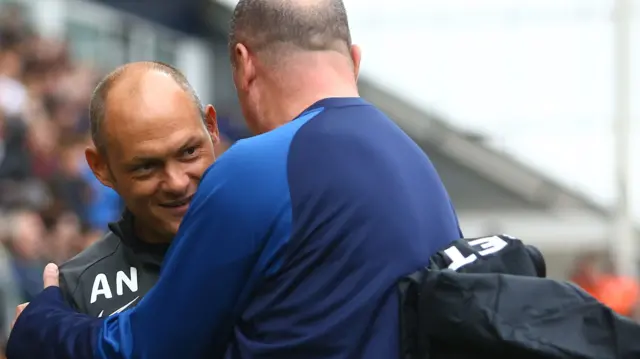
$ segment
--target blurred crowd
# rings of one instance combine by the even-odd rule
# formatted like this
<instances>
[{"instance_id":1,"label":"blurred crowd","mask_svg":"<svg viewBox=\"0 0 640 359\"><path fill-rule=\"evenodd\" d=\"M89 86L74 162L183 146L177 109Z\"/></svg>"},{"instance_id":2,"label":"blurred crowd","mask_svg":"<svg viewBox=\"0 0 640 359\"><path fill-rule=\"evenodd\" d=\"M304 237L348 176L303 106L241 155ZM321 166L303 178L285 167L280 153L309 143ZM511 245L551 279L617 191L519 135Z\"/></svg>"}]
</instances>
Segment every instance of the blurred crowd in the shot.
<instances>
[{"instance_id":1,"label":"blurred crowd","mask_svg":"<svg viewBox=\"0 0 640 359\"><path fill-rule=\"evenodd\" d=\"M99 183L86 163L83 150L92 143L89 128L88 108L92 91L104 74L85 64L74 62L71 57L68 44L40 36L31 27L22 9L14 5L4 5L0 10L0 338L6 338L9 323L13 318L16 305L29 301L42 290L42 271L47 262L62 263L84 249L103 235L109 222L119 219L124 206L115 192ZM223 140L216 144L216 153L223 153L234 140L248 136L246 132L228 119L220 118L219 123Z\"/></svg>"},{"instance_id":2,"label":"blurred crowd","mask_svg":"<svg viewBox=\"0 0 640 359\"><path fill-rule=\"evenodd\" d=\"M122 210L119 196L98 182L86 164L83 153L90 140L88 114L88 105L92 91L101 75L85 65L71 62L67 44L40 37L31 29L19 6L6 6L0 13L0 290L0 304L7 309L2 322L6 323L11 319L16 303L28 301L42 289L42 269L49 260L60 264L102 236L108 222L118 218Z\"/></svg>"}]
</instances>

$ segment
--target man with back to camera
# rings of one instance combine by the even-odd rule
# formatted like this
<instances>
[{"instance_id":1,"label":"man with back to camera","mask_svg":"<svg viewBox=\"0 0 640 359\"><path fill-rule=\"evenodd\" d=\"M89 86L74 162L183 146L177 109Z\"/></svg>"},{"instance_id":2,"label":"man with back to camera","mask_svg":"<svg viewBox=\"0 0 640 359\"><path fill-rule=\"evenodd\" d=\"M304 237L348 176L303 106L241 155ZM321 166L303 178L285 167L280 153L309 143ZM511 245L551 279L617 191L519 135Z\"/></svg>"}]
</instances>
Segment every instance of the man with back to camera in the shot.
<instances>
[{"instance_id":1,"label":"man with back to camera","mask_svg":"<svg viewBox=\"0 0 640 359\"><path fill-rule=\"evenodd\" d=\"M135 62L120 67L105 77L96 88L91 101L90 112L92 136L95 147L86 149L86 159L96 177L104 184L118 192L127 205L121 221L109 225L110 230L102 239L67 262L60 267L60 284L64 295L70 305L80 312L99 317L105 317L136 305L157 280L163 258L204 172L215 160L213 145L218 137L215 109L210 105L204 109L194 90L178 70L166 64L149 62Z\"/></svg>"},{"instance_id":2,"label":"man with back to camera","mask_svg":"<svg viewBox=\"0 0 640 359\"><path fill-rule=\"evenodd\" d=\"M55 265L48 266L45 275L49 287L20 314L7 348L12 359L37 358L305 358L386 359L399 357L399 300L396 288L398 279L427 264L431 255L461 235L447 192L424 152L383 113L359 97L356 83L360 62L360 50L352 45L344 6L341 0L241 0L236 7L231 25L230 46L234 81L247 124L258 135L236 143L207 170L164 263L158 283L136 307L103 320L77 314L65 307L55 283Z\"/></svg>"}]
</instances>

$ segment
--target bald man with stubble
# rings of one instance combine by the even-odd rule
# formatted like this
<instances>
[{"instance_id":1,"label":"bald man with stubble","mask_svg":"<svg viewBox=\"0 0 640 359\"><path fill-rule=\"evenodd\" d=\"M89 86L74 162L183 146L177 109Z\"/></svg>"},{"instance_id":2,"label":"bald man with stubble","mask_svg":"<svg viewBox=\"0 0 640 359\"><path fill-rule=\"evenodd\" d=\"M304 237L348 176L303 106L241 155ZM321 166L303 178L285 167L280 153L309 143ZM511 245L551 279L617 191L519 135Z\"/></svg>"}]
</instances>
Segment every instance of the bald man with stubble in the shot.
<instances>
[{"instance_id":1,"label":"bald man with stubble","mask_svg":"<svg viewBox=\"0 0 640 359\"><path fill-rule=\"evenodd\" d=\"M204 172L215 160L214 145L219 139L215 111L210 104L205 108L194 90L180 71L166 64L155 62L136 62L121 66L105 77L96 88L91 100L90 115L93 145L86 150L86 159L93 173L100 182L118 193L126 208L120 220L109 224L109 229L103 238L86 249L60 267L60 287L68 303L79 312L98 317L106 317L136 306L158 279L162 262L195 193Z\"/></svg>"}]
</instances>

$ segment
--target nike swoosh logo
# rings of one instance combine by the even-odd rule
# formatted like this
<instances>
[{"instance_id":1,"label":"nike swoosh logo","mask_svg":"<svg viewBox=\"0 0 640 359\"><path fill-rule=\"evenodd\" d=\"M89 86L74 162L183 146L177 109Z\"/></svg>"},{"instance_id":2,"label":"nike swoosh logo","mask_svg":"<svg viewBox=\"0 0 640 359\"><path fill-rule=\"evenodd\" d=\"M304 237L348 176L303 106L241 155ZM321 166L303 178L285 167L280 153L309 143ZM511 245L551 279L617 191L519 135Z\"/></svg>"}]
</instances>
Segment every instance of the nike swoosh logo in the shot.
<instances>
[{"instance_id":1,"label":"nike swoosh logo","mask_svg":"<svg viewBox=\"0 0 640 359\"><path fill-rule=\"evenodd\" d=\"M120 313L121 312L125 310L132 304L139 299L139 296L138 296L128 303L115 311L109 315L109 316ZM104 312L104 310L102 310L98 316L98 318L101 318L103 316Z\"/></svg>"}]
</instances>

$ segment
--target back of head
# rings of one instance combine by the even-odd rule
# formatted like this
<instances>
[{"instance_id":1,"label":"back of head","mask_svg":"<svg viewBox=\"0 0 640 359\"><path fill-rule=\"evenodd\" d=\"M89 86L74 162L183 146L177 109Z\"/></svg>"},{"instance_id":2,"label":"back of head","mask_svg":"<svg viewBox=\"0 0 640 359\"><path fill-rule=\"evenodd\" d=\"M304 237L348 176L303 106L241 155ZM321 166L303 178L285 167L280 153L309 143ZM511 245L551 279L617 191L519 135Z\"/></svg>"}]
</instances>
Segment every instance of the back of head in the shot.
<instances>
[{"instance_id":1,"label":"back of head","mask_svg":"<svg viewBox=\"0 0 640 359\"><path fill-rule=\"evenodd\" d=\"M265 52L271 55L285 55L291 51L337 51L348 56L351 44L351 38L346 11L342 0L240 0L235 9L231 23L229 43L231 51L237 43L242 43L255 52Z\"/></svg>"},{"instance_id":2,"label":"back of head","mask_svg":"<svg viewBox=\"0 0 640 359\"><path fill-rule=\"evenodd\" d=\"M351 97L358 96L356 81L358 76L360 61L360 50L352 43L346 11L342 0L240 0L235 9L231 22L229 45L235 85L245 120L252 131L258 133L268 131L293 118L310 105L324 98L333 97Z\"/></svg>"}]
</instances>

